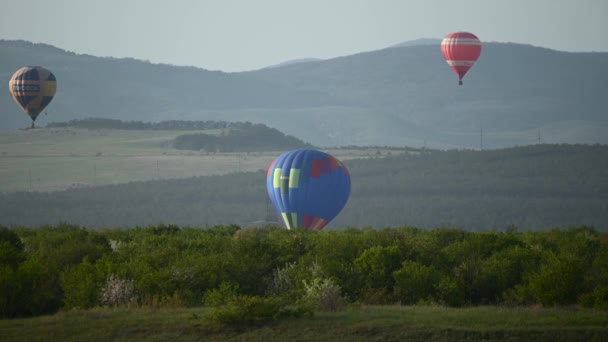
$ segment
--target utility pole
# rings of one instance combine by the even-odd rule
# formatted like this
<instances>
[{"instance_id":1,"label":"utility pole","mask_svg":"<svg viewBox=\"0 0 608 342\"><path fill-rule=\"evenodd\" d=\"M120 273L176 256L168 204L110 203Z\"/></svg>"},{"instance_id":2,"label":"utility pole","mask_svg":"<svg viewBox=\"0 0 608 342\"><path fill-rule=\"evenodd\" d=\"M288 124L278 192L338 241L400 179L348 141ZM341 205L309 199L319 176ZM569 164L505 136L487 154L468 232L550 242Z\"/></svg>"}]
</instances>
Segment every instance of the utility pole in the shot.
<instances>
[{"instance_id":1,"label":"utility pole","mask_svg":"<svg viewBox=\"0 0 608 342\"><path fill-rule=\"evenodd\" d=\"M480 150L483 150L483 130L480 126Z\"/></svg>"},{"instance_id":2,"label":"utility pole","mask_svg":"<svg viewBox=\"0 0 608 342\"><path fill-rule=\"evenodd\" d=\"M539 127L538 130L538 138L537 136L538 140L538 144L542 143L541 142L541 132Z\"/></svg>"},{"instance_id":3,"label":"utility pole","mask_svg":"<svg viewBox=\"0 0 608 342\"><path fill-rule=\"evenodd\" d=\"M31 169L28 169L28 174L29 184L29 188L31 192L32 189L32 178Z\"/></svg>"},{"instance_id":4,"label":"utility pole","mask_svg":"<svg viewBox=\"0 0 608 342\"><path fill-rule=\"evenodd\" d=\"M160 179L159 174L159 162L157 159L156 164L156 168L157 178Z\"/></svg>"},{"instance_id":5,"label":"utility pole","mask_svg":"<svg viewBox=\"0 0 608 342\"><path fill-rule=\"evenodd\" d=\"M96 165L95 163L93 167L94 179L94 186L96 186Z\"/></svg>"}]
</instances>

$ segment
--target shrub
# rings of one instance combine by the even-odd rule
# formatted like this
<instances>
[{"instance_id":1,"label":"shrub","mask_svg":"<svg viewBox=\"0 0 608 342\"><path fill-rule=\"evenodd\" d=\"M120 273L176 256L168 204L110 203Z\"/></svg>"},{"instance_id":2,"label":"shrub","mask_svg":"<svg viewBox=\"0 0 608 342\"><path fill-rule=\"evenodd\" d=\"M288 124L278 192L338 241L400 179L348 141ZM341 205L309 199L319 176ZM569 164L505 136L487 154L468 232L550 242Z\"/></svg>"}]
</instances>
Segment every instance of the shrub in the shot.
<instances>
[{"instance_id":1,"label":"shrub","mask_svg":"<svg viewBox=\"0 0 608 342\"><path fill-rule=\"evenodd\" d=\"M110 274L105 283L102 287L100 292L100 296L99 300L101 304L105 305L114 306L127 305L134 297L134 281L130 280L117 278Z\"/></svg>"},{"instance_id":2,"label":"shrub","mask_svg":"<svg viewBox=\"0 0 608 342\"><path fill-rule=\"evenodd\" d=\"M436 287L442 279L442 275L440 271L431 266L426 266L416 262L410 261L403 261L401 269L392 273L395 280L395 294L402 303L407 304L415 303L421 300L425 300L434 295L436 291Z\"/></svg>"},{"instance_id":3,"label":"shrub","mask_svg":"<svg viewBox=\"0 0 608 342\"><path fill-rule=\"evenodd\" d=\"M225 305L217 307L207 315L207 319L220 324L235 327L243 327L267 324L283 316L282 310L283 306L280 300L274 297L266 298L253 296L239 295L232 299Z\"/></svg>"},{"instance_id":4,"label":"shrub","mask_svg":"<svg viewBox=\"0 0 608 342\"><path fill-rule=\"evenodd\" d=\"M579 303L583 306L592 308L600 310L608 311L608 285L607 285L596 288L593 292L584 294L579 297Z\"/></svg>"},{"instance_id":5,"label":"shrub","mask_svg":"<svg viewBox=\"0 0 608 342\"><path fill-rule=\"evenodd\" d=\"M276 267L273 271L273 275L271 281L269 285L269 291L272 296L276 296L278 297L286 295L291 291L293 283L289 274L289 269L293 268L294 264L288 264L283 268Z\"/></svg>"},{"instance_id":6,"label":"shrub","mask_svg":"<svg viewBox=\"0 0 608 342\"><path fill-rule=\"evenodd\" d=\"M392 276L393 272L399 269L402 261L399 248L395 246L386 247L376 246L365 250L359 257L354 260L355 265L362 275L363 282L367 288L373 288L377 289L384 288L391 292L393 288L394 280Z\"/></svg>"},{"instance_id":7,"label":"shrub","mask_svg":"<svg viewBox=\"0 0 608 342\"><path fill-rule=\"evenodd\" d=\"M335 284L331 279L316 277L318 278L313 278L311 282L303 281L305 290L305 293L300 302L305 307L322 311L336 311L345 305L344 300L341 296L341 291L339 286Z\"/></svg>"},{"instance_id":8,"label":"shrub","mask_svg":"<svg viewBox=\"0 0 608 342\"><path fill-rule=\"evenodd\" d=\"M463 288L459 282L454 279L448 277L444 277L439 283L436 287L438 300L445 305L453 307L457 307L461 306L465 304L465 294Z\"/></svg>"},{"instance_id":9,"label":"shrub","mask_svg":"<svg viewBox=\"0 0 608 342\"><path fill-rule=\"evenodd\" d=\"M549 260L542 265L538 273L531 275L528 285L537 302L545 306L556 305L562 305L575 303L580 291L582 285L580 279L582 279L585 269L581 258L571 254L566 254Z\"/></svg>"},{"instance_id":10,"label":"shrub","mask_svg":"<svg viewBox=\"0 0 608 342\"><path fill-rule=\"evenodd\" d=\"M515 286L522 284L529 274L537 271L542 260L544 252L532 249L515 246L495 253L481 262L479 272L474 282L475 287L482 303L498 303L507 297L509 297L510 304L517 304L521 299L523 305L526 300L523 296L518 301L513 295Z\"/></svg>"},{"instance_id":11,"label":"shrub","mask_svg":"<svg viewBox=\"0 0 608 342\"><path fill-rule=\"evenodd\" d=\"M87 309L93 307L98 304L99 295L98 295L100 284L95 270L95 266L90 263L86 257L85 260L80 264L70 268L62 273L60 278L61 287L64 293L63 299L64 307L68 309L75 308Z\"/></svg>"},{"instance_id":12,"label":"shrub","mask_svg":"<svg viewBox=\"0 0 608 342\"><path fill-rule=\"evenodd\" d=\"M506 290L503 295L503 300L504 304L508 306L523 305L529 305L537 303L535 298L529 287L525 284L517 284L514 288Z\"/></svg>"},{"instance_id":13,"label":"shrub","mask_svg":"<svg viewBox=\"0 0 608 342\"><path fill-rule=\"evenodd\" d=\"M208 290L203 297L204 304L210 306L214 307L218 307L226 304L230 302L235 300L238 296L239 288L238 284L227 282L222 282L219 287L219 288Z\"/></svg>"}]
</instances>

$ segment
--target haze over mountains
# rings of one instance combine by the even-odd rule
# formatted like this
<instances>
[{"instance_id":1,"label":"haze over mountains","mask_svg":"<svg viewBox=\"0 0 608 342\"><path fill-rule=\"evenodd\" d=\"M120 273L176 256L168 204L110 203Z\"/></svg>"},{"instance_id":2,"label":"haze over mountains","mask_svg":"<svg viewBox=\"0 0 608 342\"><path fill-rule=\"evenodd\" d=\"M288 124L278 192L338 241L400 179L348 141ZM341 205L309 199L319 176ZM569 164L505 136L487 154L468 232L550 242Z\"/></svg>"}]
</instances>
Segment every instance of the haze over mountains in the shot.
<instances>
[{"instance_id":1,"label":"haze over mountains","mask_svg":"<svg viewBox=\"0 0 608 342\"><path fill-rule=\"evenodd\" d=\"M36 122L40 126L52 122L91 117L147 121L178 120L218 120L263 123L318 146L357 145L427 146L441 148L494 148L543 142L548 143L608 143L608 84L608 53L570 53L511 43L484 43L480 59L464 79L464 86L458 87L456 77L441 56L438 45L423 39L417 44L400 44L390 48L326 60L307 60L248 72L228 73L191 67L154 64L133 59L121 59L77 54L43 44L1 40L0 46L0 107L2 117L0 130L29 127L29 120L12 101L7 88L12 72L25 65L43 65L54 73L58 81L58 91L46 115L41 115Z\"/></svg>"}]
</instances>

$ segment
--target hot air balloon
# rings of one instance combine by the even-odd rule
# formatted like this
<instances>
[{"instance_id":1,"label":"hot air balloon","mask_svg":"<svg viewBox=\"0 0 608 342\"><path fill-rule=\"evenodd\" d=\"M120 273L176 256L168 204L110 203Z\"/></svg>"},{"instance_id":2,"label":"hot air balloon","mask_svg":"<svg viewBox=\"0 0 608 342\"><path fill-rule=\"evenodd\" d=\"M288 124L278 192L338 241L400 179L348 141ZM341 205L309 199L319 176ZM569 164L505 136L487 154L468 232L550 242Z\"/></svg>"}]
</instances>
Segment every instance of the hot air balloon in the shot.
<instances>
[{"instance_id":1,"label":"hot air balloon","mask_svg":"<svg viewBox=\"0 0 608 342\"><path fill-rule=\"evenodd\" d=\"M48 70L39 66L27 66L16 71L9 82L9 89L14 100L32 120L32 128L34 128L34 122L38 116L50 102L55 94L56 90L56 77Z\"/></svg>"},{"instance_id":2,"label":"hot air balloon","mask_svg":"<svg viewBox=\"0 0 608 342\"><path fill-rule=\"evenodd\" d=\"M474 34L466 32L455 32L447 35L443 40L441 44L441 49L443 56L459 78L459 85L462 85L462 79L479 57L481 52L481 42Z\"/></svg>"},{"instance_id":3,"label":"hot air balloon","mask_svg":"<svg viewBox=\"0 0 608 342\"><path fill-rule=\"evenodd\" d=\"M283 222L288 229L299 228L317 230L323 229L344 207L350 194L350 176L347 169L339 160L328 154L317 150L300 149L283 153L270 164L267 175L267 190L272 203Z\"/></svg>"}]
</instances>

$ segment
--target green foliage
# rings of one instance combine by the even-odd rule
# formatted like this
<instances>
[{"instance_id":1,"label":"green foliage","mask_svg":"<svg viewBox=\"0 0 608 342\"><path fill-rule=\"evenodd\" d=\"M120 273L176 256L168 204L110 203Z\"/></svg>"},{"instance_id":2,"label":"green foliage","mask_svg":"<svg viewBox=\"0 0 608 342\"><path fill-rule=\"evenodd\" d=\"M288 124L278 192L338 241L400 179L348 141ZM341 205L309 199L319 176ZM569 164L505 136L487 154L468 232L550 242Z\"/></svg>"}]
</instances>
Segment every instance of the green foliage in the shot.
<instances>
[{"instance_id":1,"label":"green foliage","mask_svg":"<svg viewBox=\"0 0 608 342\"><path fill-rule=\"evenodd\" d=\"M25 299L22 294L23 289L17 269L5 264L0 264L0 318L14 317L16 316L25 314L22 310L21 304L24 304L21 301Z\"/></svg>"},{"instance_id":2,"label":"green foliage","mask_svg":"<svg viewBox=\"0 0 608 342\"><path fill-rule=\"evenodd\" d=\"M63 296L64 308L69 309L86 309L94 307L100 303L99 299L100 295L99 291L102 285L101 278L97 273L97 268L85 258L82 263L67 269L61 274L60 281L63 292Z\"/></svg>"},{"instance_id":3,"label":"green foliage","mask_svg":"<svg viewBox=\"0 0 608 342\"><path fill-rule=\"evenodd\" d=\"M209 290L204 294L203 300L204 304L208 306L217 307L226 305L237 298L239 293L239 289L237 284L233 284L229 282L222 282L218 288Z\"/></svg>"},{"instance_id":4,"label":"green foliage","mask_svg":"<svg viewBox=\"0 0 608 342\"><path fill-rule=\"evenodd\" d=\"M301 148L312 148L313 146L302 141L292 136L287 136L274 128L270 128L262 124L256 124L246 123L239 126L241 127L228 129L228 133L219 135L203 134L205 133L180 135L173 140L172 146L177 149L184 150L190 150L212 152L244 152L285 150L289 150Z\"/></svg>"},{"instance_id":5,"label":"green foliage","mask_svg":"<svg viewBox=\"0 0 608 342\"><path fill-rule=\"evenodd\" d=\"M365 250L359 257L355 259L354 264L363 275L363 285L369 288L384 288L391 291L393 286L393 280L392 273L399 268L402 259L401 252L397 246L384 247L380 246L376 246Z\"/></svg>"},{"instance_id":6,"label":"green foliage","mask_svg":"<svg viewBox=\"0 0 608 342\"><path fill-rule=\"evenodd\" d=\"M17 307L16 315L20 316L25 315L36 315L47 314L55 312L61 307L62 303L61 297L62 293L59 281L59 270L46 263L46 260L42 260L36 257L32 257L19 265L17 281L16 301Z\"/></svg>"},{"instance_id":7,"label":"green foliage","mask_svg":"<svg viewBox=\"0 0 608 342\"><path fill-rule=\"evenodd\" d=\"M474 281L474 285L479 294L479 302L484 303L500 303L509 291L513 291L516 285L520 284L537 270L543 260L543 256L546 252L530 248L517 246L505 249L496 252L481 262L478 276ZM521 303L525 304L525 300Z\"/></svg>"},{"instance_id":8,"label":"green foliage","mask_svg":"<svg viewBox=\"0 0 608 342\"><path fill-rule=\"evenodd\" d=\"M18 234L12 230L10 230L6 227L0 225L0 265L6 265L11 267L16 268L18 264L24 260L25 256L23 252L23 244L19 238Z\"/></svg>"},{"instance_id":9,"label":"green foliage","mask_svg":"<svg viewBox=\"0 0 608 342\"><path fill-rule=\"evenodd\" d=\"M226 320L258 322L270 311L292 315L304 312L341 310L348 302L382 304L400 302L404 304L435 303L451 306L486 304L526 305L539 304L546 306L576 304L601 309L605 307L608 278L608 236L585 226L546 232L492 232L476 233L453 229L424 231L411 228L387 229L351 229L343 231L302 231L271 228L240 228L236 226L221 226L204 229L160 224L141 228L94 231L62 225L33 229L20 228L4 232L3 248L12 252L0 266L0 317L29 316L55 312L60 309L85 309L99 306L165 308L205 306L226 310ZM230 306L239 301L251 306L251 320ZM273 297L278 306L262 300Z\"/></svg>"},{"instance_id":10,"label":"green foliage","mask_svg":"<svg viewBox=\"0 0 608 342\"><path fill-rule=\"evenodd\" d=\"M538 302L544 305L564 305L576 303L577 297L580 293L581 287L581 280L586 269L580 256L568 253L550 257L540 268L538 272L530 276L528 285L531 292Z\"/></svg>"},{"instance_id":11,"label":"green foliage","mask_svg":"<svg viewBox=\"0 0 608 342\"><path fill-rule=\"evenodd\" d=\"M586 293L581 295L578 300L579 304L583 305L583 306L592 308L600 310L608 311L608 284L603 286L599 286L590 293Z\"/></svg>"},{"instance_id":12,"label":"green foliage","mask_svg":"<svg viewBox=\"0 0 608 342\"><path fill-rule=\"evenodd\" d=\"M59 270L63 270L71 266L79 264L86 258L93 263L103 255L110 252L111 248L106 237L99 233L93 230L88 230L80 226L67 224L60 224L55 226L47 226L37 229L35 233L26 231L22 233L24 237L24 244L28 246L29 253L34 256L38 257L46 262L51 263Z\"/></svg>"},{"instance_id":13,"label":"green foliage","mask_svg":"<svg viewBox=\"0 0 608 342\"><path fill-rule=\"evenodd\" d=\"M437 296L438 302L439 302L451 307L459 307L465 304L467 299L463 284L459 281L448 277L444 277L436 286Z\"/></svg>"},{"instance_id":14,"label":"green foliage","mask_svg":"<svg viewBox=\"0 0 608 342\"><path fill-rule=\"evenodd\" d=\"M401 268L393 273L395 281L395 294L398 300L403 304L413 304L421 301L432 299L435 295L438 287L443 276L441 272L436 269L432 266L428 266L412 261L405 260L402 264ZM444 287L448 285L441 285Z\"/></svg>"}]
</instances>

